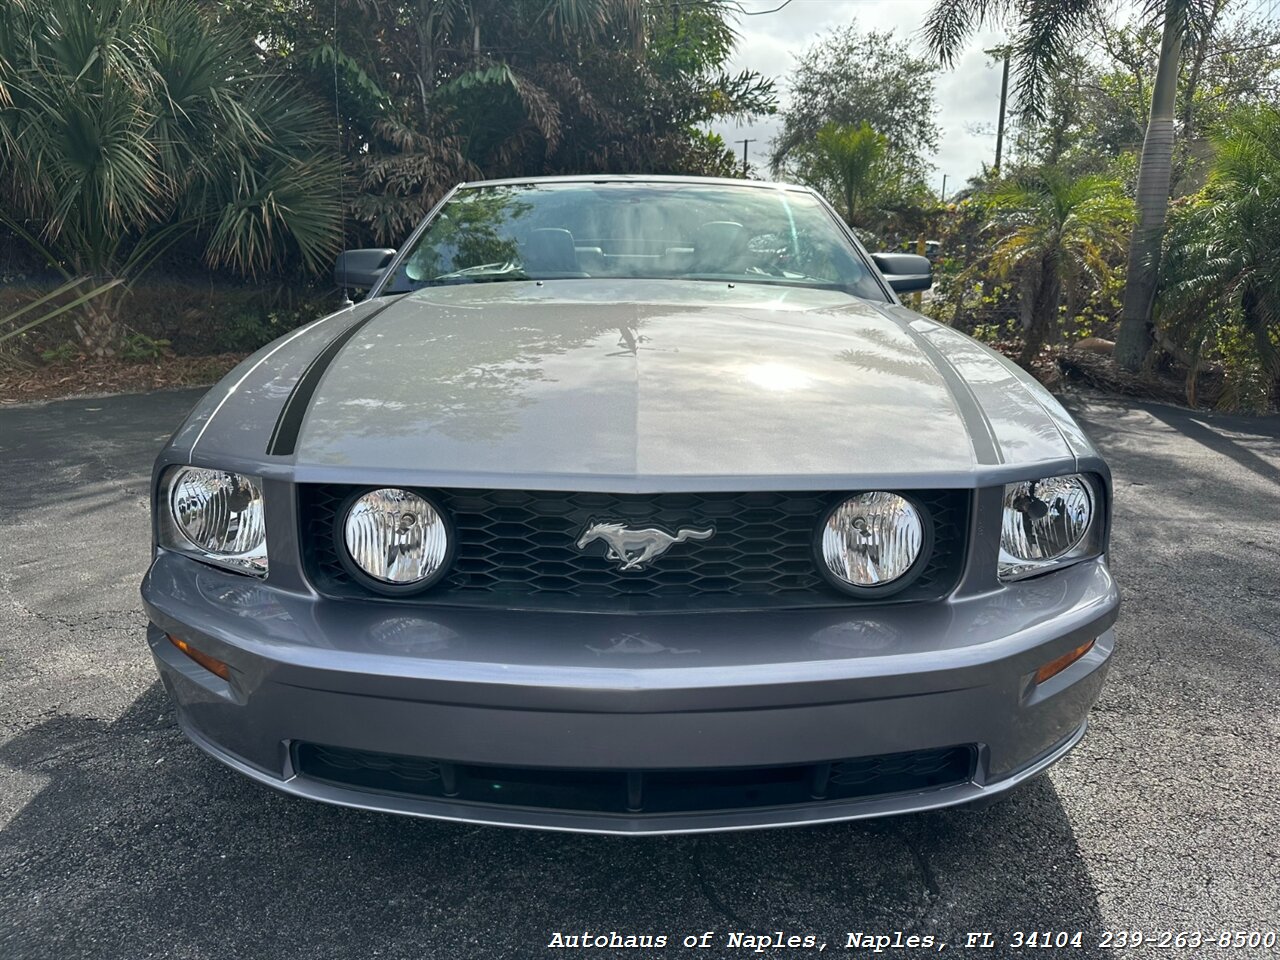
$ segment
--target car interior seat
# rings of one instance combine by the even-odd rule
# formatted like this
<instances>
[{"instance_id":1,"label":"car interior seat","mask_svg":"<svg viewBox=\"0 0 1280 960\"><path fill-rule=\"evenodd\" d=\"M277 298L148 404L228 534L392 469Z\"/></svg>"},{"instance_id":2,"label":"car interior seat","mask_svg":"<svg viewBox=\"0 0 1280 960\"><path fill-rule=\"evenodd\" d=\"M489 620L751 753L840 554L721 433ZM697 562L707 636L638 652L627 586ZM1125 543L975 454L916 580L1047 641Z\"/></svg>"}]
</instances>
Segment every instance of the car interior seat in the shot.
<instances>
[{"instance_id":1,"label":"car interior seat","mask_svg":"<svg viewBox=\"0 0 1280 960\"><path fill-rule=\"evenodd\" d=\"M571 231L563 228L539 228L530 231L520 244L521 257L526 270L532 274L549 275L557 277L586 277L590 275L581 270Z\"/></svg>"},{"instance_id":2,"label":"car interior seat","mask_svg":"<svg viewBox=\"0 0 1280 960\"><path fill-rule=\"evenodd\" d=\"M747 229L740 223L729 221L712 221L703 224L696 232L693 239L693 256L689 272L697 274L708 274L741 273L749 237Z\"/></svg>"}]
</instances>

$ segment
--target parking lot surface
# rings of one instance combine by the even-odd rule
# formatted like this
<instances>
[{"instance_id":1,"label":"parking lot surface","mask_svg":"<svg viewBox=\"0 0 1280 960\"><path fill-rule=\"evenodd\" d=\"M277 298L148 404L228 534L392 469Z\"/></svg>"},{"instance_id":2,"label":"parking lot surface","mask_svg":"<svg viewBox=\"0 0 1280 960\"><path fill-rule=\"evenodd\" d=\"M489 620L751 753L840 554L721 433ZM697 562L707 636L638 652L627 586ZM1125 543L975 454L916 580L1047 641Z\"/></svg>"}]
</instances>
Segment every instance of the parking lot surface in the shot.
<instances>
[{"instance_id":1,"label":"parking lot surface","mask_svg":"<svg viewBox=\"0 0 1280 960\"><path fill-rule=\"evenodd\" d=\"M969 932L990 932L998 946L985 956L1280 956L1280 949L1103 949L1108 931L1280 931L1280 418L1244 419L1080 399L1071 404L1112 464L1117 484L1112 560L1124 595L1114 667L1083 745L1063 763L995 807L813 828L675 838L617 838L522 832L421 821L333 808L276 794L209 760L179 734L147 653L137 587L150 555L146 488L154 453L200 394L183 391L0 408L0 958L306 958L525 958L543 956L757 956L752 947L727 948L729 933L811 935L837 955L871 955L846 948L849 933L920 935L958 951ZM666 950L547 950L553 938L614 933L667 937ZM1013 951L1015 931L1083 933L1079 949ZM682 939L714 930L708 949L684 949ZM759 947L769 957L812 955L798 948ZM925 950L889 950L883 956L924 956Z\"/></svg>"}]
</instances>

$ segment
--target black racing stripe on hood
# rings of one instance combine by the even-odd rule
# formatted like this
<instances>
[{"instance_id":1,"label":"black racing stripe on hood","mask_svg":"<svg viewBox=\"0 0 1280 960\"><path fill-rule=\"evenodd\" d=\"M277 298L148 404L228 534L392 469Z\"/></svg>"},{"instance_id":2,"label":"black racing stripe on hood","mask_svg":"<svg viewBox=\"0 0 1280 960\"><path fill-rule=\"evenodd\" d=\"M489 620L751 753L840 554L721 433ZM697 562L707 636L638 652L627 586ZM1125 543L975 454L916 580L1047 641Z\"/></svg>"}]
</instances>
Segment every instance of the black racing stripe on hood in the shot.
<instances>
[{"instance_id":1,"label":"black racing stripe on hood","mask_svg":"<svg viewBox=\"0 0 1280 960\"><path fill-rule=\"evenodd\" d=\"M295 384L283 406L267 445L266 454L273 456L289 456L295 452L303 420L321 380L331 364L349 341L367 324L402 297L395 297L353 324L335 337L313 358Z\"/></svg>"}]
</instances>

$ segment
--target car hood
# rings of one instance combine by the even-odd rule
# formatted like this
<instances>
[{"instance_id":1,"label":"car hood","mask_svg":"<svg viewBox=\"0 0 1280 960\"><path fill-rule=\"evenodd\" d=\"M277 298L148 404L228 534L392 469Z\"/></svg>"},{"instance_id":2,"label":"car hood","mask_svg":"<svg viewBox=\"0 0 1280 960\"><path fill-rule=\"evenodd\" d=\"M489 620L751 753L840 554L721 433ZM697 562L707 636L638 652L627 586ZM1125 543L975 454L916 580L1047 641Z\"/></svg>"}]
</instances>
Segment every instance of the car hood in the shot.
<instances>
[{"instance_id":1,"label":"car hood","mask_svg":"<svg viewBox=\"0 0 1280 960\"><path fill-rule=\"evenodd\" d=\"M838 292L766 285L699 282L570 280L443 286L364 306L363 324L344 320L349 338L328 364L300 421L291 466L295 478L450 485L660 489L664 478L688 486L756 485L790 479L796 487L841 486L851 476L927 486L968 485L980 465L1075 462L1070 419L1008 363L970 340L899 307L873 304ZM298 377L299 363L277 361L273 384L258 384L257 396L280 396ZM247 440L244 424L230 435ZM220 417L236 418L235 402Z\"/></svg>"}]
</instances>

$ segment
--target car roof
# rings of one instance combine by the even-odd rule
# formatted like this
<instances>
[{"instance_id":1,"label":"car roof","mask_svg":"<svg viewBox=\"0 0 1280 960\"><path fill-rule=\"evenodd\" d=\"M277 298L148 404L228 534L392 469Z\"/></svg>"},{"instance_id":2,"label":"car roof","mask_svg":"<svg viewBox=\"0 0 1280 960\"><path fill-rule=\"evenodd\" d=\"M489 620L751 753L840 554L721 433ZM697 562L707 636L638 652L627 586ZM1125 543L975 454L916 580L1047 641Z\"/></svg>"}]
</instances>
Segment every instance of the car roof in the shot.
<instances>
[{"instance_id":1,"label":"car roof","mask_svg":"<svg viewBox=\"0 0 1280 960\"><path fill-rule=\"evenodd\" d=\"M572 183L600 183L619 182L706 185L710 184L783 190L812 193L812 189L805 186L783 182L716 177L634 174L603 174L595 175L584 174L578 175L517 177L461 182L458 187Z\"/></svg>"}]
</instances>

